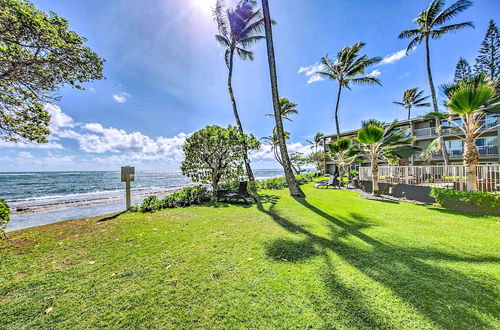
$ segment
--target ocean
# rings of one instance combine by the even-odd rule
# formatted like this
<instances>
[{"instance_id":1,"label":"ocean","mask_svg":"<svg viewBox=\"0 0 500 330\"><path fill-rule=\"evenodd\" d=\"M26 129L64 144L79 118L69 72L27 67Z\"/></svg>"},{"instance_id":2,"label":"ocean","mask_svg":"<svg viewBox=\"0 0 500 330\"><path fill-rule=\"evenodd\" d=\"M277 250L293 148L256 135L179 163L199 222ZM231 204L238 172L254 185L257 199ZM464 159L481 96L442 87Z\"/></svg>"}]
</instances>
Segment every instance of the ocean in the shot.
<instances>
[{"instance_id":1,"label":"ocean","mask_svg":"<svg viewBox=\"0 0 500 330\"><path fill-rule=\"evenodd\" d=\"M124 183L120 182L120 171L110 171L94 172L74 171L70 172L30 172L0 173L0 198L6 200L13 213L6 231L11 231L41 225L67 220L102 215L120 211L125 208ZM131 185L132 195L132 203L139 203L148 195L164 196L183 187L193 185L192 181L179 172L165 171L136 171L135 180ZM260 179L274 177L283 175L283 170L254 170L256 178Z\"/></svg>"}]
</instances>

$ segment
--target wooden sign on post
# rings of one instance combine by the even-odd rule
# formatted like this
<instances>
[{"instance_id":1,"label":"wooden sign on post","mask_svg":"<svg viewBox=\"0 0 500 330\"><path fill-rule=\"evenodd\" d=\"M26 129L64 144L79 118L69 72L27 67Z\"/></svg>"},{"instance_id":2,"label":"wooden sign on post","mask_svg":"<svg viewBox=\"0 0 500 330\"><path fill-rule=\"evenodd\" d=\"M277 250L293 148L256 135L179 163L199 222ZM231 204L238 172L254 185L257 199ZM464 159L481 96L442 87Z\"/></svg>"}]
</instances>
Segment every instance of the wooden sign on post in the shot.
<instances>
[{"instance_id":1,"label":"wooden sign on post","mask_svg":"<svg viewBox=\"0 0 500 330\"><path fill-rule=\"evenodd\" d=\"M131 207L131 197L130 186L130 182L135 180L135 169L136 168L127 166L121 168L121 182L125 182L126 184L126 208L128 211Z\"/></svg>"}]
</instances>

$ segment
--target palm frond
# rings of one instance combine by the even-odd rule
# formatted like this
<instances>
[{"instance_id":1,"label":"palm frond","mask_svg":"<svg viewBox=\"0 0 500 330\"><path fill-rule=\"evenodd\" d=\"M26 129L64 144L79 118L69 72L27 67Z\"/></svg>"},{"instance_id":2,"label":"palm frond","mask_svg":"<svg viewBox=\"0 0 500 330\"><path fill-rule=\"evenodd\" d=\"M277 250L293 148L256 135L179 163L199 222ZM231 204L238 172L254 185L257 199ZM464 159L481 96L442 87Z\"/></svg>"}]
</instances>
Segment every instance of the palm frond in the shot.
<instances>
[{"instance_id":1,"label":"palm frond","mask_svg":"<svg viewBox=\"0 0 500 330\"><path fill-rule=\"evenodd\" d=\"M459 0L452 5L446 9L440 12L432 22L432 26L437 26L441 25L457 16L460 13L464 11L473 5L473 2L469 0Z\"/></svg>"},{"instance_id":2,"label":"palm frond","mask_svg":"<svg viewBox=\"0 0 500 330\"><path fill-rule=\"evenodd\" d=\"M239 58L243 60L248 60L253 61L254 59L253 51L252 53L251 51L238 47L236 47L236 51Z\"/></svg>"},{"instance_id":3,"label":"palm frond","mask_svg":"<svg viewBox=\"0 0 500 330\"><path fill-rule=\"evenodd\" d=\"M419 36L421 32L419 29L410 29L412 30L407 30L400 32L399 36L398 34L398 39L404 39L411 38L417 36Z\"/></svg>"},{"instance_id":4,"label":"palm frond","mask_svg":"<svg viewBox=\"0 0 500 330\"><path fill-rule=\"evenodd\" d=\"M215 37L218 42L223 46L227 48L228 47L230 47L230 43L228 39L224 36L219 34L216 34Z\"/></svg>"},{"instance_id":5,"label":"palm frond","mask_svg":"<svg viewBox=\"0 0 500 330\"><path fill-rule=\"evenodd\" d=\"M408 45L406 51L406 55L409 55L415 47L419 44L421 44L424 39L425 38L421 35L413 39Z\"/></svg>"},{"instance_id":6,"label":"palm frond","mask_svg":"<svg viewBox=\"0 0 500 330\"><path fill-rule=\"evenodd\" d=\"M431 34L430 34L433 39L438 39L442 37L445 34L449 32L456 32L461 30L467 27L471 27L474 28L474 24L471 22L463 22L465 23L461 23L449 25L442 27L436 30L431 31Z\"/></svg>"},{"instance_id":7,"label":"palm frond","mask_svg":"<svg viewBox=\"0 0 500 330\"><path fill-rule=\"evenodd\" d=\"M353 78L349 81L356 85L364 85L377 84L381 86L382 86L381 82L380 81L377 77L370 76L367 76L358 78Z\"/></svg>"},{"instance_id":8,"label":"palm frond","mask_svg":"<svg viewBox=\"0 0 500 330\"><path fill-rule=\"evenodd\" d=\"M265 39L265 37L263 36L251 36L244 39L240 40L239 39L239 43L243 48L247 48L258 42L260 40Z\"/></svg>"}]
</instances>

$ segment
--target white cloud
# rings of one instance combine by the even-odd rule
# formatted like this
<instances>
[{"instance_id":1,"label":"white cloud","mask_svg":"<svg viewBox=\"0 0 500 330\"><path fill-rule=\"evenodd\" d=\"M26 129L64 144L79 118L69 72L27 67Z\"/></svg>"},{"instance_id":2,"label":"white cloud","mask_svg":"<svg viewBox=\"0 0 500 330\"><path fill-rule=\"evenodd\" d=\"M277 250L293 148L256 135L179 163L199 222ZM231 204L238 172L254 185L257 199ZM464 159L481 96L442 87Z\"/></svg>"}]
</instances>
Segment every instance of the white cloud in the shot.
<instances>
[{"instance_id":1,"label":"white cloud","mask_svg":"<svg viewBox=\"0 0 500 330\"><path fill-rule=\"evenodd\" d=\"M407 49L403 49L388 55L384 57L380 63L377 65L383 65L392 64L400 60L406 56L407 55L406 53ZM409 51L412 52L417 48L415 46L414 48Z\"/></svg>"},{"instance_id":2,"label":"white cloud","mask_svg":"<svg viewBox=\"0 0 500 330\"><path fill-rule=\"evenodd\" d=\"M25 159L30 159L35 157L29 152L26 152L22 151L24 152L19 152L18 154L18 158Z\"/></svg>"},{"instance_id":3,"label":"white cloud","mask_svg":"<svg viewBox=\"0 0 500 330\"><path fill-rule=\"evenodd\" d=\"M373 70L370 74L368 74L369 77L373 77L375 78L381 75L381 71L377 70Z\"/></svg>"},{"instance_id":4,"label":"white cloud","mask_svg":"<svg viewBox=\"0 0 500 330\"><path fill-rule=\"evenodd\" d=\"M325 79L324 78L316 72L321 71L325 70L325 66L319 62L314 63L316 64L310 66L302 67L298 70L298 73L303 73L309 78L307 84L311 84L315 82L322 81Z\"/></svg>"},{"instance_id":5,"label":"white cloud","mask_svg":"<svg viewBox=\"0 0 500 330\"><path fill-rule=\"evenodd\" d=\"M63 112L62 112L61 108L56 105L49 103L45 105L44 109L49 113L51 117L51 121L49 125L49 128L53 134L58 132L62 128L71 128L75 126L74 119L69 116Z\"/></svg>"},{"instance_id":6,"label":"white cloud","mask_svg":"<svg viewBox=\"0 0 500 330\"><path fill-rule=\"evenodd\" d=\"M261 149L251 154L251 158L254 160L273 160L275 159L274 154L272 150L270 145L264 144L261 147ZM301 143L293 143L291 144L287 144L287 148L289 153L290 154L294 152L302 152L302 153L307 155L307 154L311 153L311 149L309 145L304 145Z\"/></svg>"},{"instance_id":7,"label":"white cloud","mask_svg":"<svg viewBox=\"0 0 500 330\"><path fill-rule=\"evenodd\" d=\"M121 93L115 94L112 96L115 101L119 103L123 103L127 102L128 99L131 95L125 92L119 92Z\"/></svg>"}]
</instances>

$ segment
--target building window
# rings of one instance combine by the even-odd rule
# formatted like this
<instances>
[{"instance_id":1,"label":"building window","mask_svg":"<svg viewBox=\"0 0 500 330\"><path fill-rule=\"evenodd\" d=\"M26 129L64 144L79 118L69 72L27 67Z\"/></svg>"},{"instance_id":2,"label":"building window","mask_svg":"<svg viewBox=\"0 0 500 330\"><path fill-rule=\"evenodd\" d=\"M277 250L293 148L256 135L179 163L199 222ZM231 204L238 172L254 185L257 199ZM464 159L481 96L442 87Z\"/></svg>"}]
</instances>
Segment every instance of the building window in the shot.
<instances>
[{"instance_id":1,"label":"building window","mask_svg":"<svg viewBox=\"0 0 500 330\"><path fill-rule=\"evenodd\" d=\"M459 157L463 155L463 149L464 149L462 140L447 140L449 141L445 141L445 143L447 147L448 152L451 157Z\"/></svg>"},{"instance_id":2,"label":"building window","mask_svg":"<svg viewBox=\"0 0 500 330\"><path fill-rule=\"evenodd\" d=\"M476 140L476 144L480 155L498 155L498 139L497 135L492 137L487 137L481 138Z\"/></svg>"}]
</instances>

